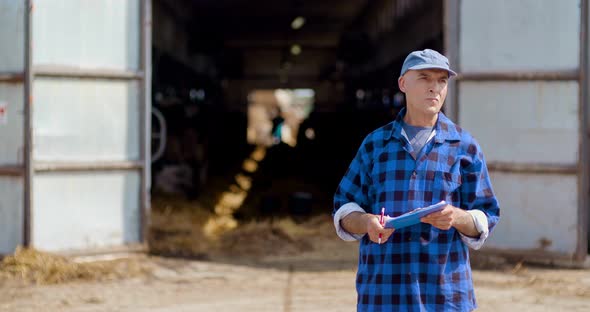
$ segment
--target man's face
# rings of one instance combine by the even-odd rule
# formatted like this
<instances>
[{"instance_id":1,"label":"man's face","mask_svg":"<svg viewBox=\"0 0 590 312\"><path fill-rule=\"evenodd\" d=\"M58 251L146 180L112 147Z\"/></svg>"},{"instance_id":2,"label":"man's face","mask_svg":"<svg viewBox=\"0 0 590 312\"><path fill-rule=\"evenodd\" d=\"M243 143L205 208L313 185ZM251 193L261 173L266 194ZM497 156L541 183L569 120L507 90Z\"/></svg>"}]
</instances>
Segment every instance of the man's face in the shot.
<instances>
[{"instance_id":1,"label":"man's face","mask_svg":"<svg viewBox=\"0 0 590 312\"><path fill-rule=\"evenodd\" d=\"M406 94L407 109L415 113L426 115L430 115L437 114L440 110L443 104L447 94L448 78L449 74L446 70L434 69L424 69L422 70L408 70L403 76L399 78L398 83L401 91Z\"/></svg>"}]
</instances>

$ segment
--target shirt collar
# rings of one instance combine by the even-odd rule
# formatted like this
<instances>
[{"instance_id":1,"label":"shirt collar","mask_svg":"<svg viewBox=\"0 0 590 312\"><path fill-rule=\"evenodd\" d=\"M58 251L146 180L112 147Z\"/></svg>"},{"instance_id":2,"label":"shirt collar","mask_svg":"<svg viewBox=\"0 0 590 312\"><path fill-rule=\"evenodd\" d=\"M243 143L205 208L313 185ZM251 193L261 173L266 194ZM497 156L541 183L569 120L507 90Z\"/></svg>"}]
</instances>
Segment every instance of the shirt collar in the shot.
<instances>
[{"instance_id":1,"label":"shirt collar","mask_svg":"<svg viewBox=\"0 0 590 312\"><path fill-rule=\"evenodd\" d=\"M436 124L434 128L435 132L435 136L434 139L437 143L441 143L447 140L451 141L460 140L460 128L457 126L441 112L438 112L438 118ZM393 123L390 137L400 140L402 139L403 119L406 113L406 108L403 108L398 114L396 118Z\"/></svg>"}]
</instances>

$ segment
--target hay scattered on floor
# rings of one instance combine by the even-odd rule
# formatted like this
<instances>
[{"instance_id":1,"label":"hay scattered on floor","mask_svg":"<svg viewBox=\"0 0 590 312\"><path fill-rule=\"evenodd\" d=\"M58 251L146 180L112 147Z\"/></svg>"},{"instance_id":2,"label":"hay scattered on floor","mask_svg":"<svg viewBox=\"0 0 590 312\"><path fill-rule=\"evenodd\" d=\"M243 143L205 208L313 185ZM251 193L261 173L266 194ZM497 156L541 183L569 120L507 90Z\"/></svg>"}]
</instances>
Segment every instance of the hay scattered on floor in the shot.
<instances>
[{"instance_id":1,"label":"hay scattered on floor","mask_svg":"<svg viewBox=\"0 0 590 312\"><path fill-rule=\"evenodd\" d=\"M326 214L297 222L288 216L271 221L248 221L244 223L233 218L232 212L239 206L243 215L249 215L242 202L243 198L236 197L244 195L241 189L234 194L236 198L226 196L227 183L219 183L208 187L208 191L203 193L198 200L188 200L180 196L156 195L152 197L152 209L150 230L148 240L150 253L155 255L214 260L218 257L235 256L256 257L290 255L312 250L317 239L336 239L331 216ZM230 212L218 210L222 206L232 206ZM230 199L239 199L239 203L230 203Z\"/></svg>"},{"instance_id":2,"label":"hay scattered on floor","mask_svg":"<svg viewBox=\"0 0 590 312\"><path fill-rule=\"evenodd\" d=\"M240 226L236 230L223 234L219 241L221 251L229 255L258 257L262 256L279 255L292 255L312 250L312 246L309 241L288 233L293 233L293 229L289 230L277 224L273 225L267 222L263 223L251 223ZM287 221L282 223L288 224Z\"/></svg>"},{"instance_id":3,"label":"hay scattered on floor","mask_svg":"<svg viewBox=\"0 0 590 312\"><path fill-rule=\"evenodd\" d=\"M13 255L5 257L0 264L0 279L16 279L37 284L57 284L82 280L86 281L93 280L111 280L148 274L151 271L146 267L142 266L138 261L133 261L128 259L120 260L80 263L73 262L67 258L53 254L27 248L18 247Z\"/></svg>"},{"instance_id":4,"label":"hay scattered on floor","mask_svg":"<svg viewBox=\"0 0 590 312\"><path fill-rule=\"evenodd\" d=\"M336 239L332 223L331 217L327 215L320 215L301 223L297 223L291 218L283 218L274 222L267 221L261 222L252 222L238 226L234 231L227 232L221 236L219 249L224 253L230 255L256 257L294 255L314 250L317 242L324 239Z\"/></svg>"},{"instance_id":5,"label":"hay scattered on floor","mask_svg":"<svg viewBox=\"0 0 590 312\"><path fill-rule=\"evenodd\" d=\"M203 233L203 228L204 224L214 213L204 208L197 202L193 202L182 199L171 197L158 197L152 201L152 207L151 224L148 239L149 250L151 254L165 256L170 256L190 258L207 258L208 251L211 247L210 243Z\"/></svg>"},{"instance_id":6,"label":"hay scattered on floor","mask_svg":"<svg viewBox=\"0 0 590 312\"><path fill-rule=\"evenodd\" d=\"M150 253L165 256L176 256L189 258L206 259L214 258L215 256L234 255L257 257L271 255L291 255L313 249L312 239L326 236L325 232L330 231L333 236L333 230L325 228L332 226L330 222L321 225L317 224L318 217L302 224L295 223L292 219L286 218L277 221L272 224L268 221L239 224L235 229L219 233L219 236L211 237L204 233L207 221L194 219L188 212L179 212L168 215L152 214L153 221L150 233L149 243Z\"/></svg>"},{"instance_id":7,"label":"hay scattered on floor","mask_svg":"<svg viewBox=\"0 0 590 312\"><path fill-rule=\"evenodd\" d=\"M335 237L331 216L327 215L317 216L306 221L297 223L292 218L284 217L273 222L265 221L241 223L221 231L214 231L215 235L207 235L208 225L220 223L223 219L204 207L198 202L190 202L177 198L158 198L153 203L149 241L150 253L163 256L174 256L201 259L213 259L219 256L232 256L257 257L284 255L291 255L312 250L314 243L318 238Z\"/></svg>"}]
</instances>

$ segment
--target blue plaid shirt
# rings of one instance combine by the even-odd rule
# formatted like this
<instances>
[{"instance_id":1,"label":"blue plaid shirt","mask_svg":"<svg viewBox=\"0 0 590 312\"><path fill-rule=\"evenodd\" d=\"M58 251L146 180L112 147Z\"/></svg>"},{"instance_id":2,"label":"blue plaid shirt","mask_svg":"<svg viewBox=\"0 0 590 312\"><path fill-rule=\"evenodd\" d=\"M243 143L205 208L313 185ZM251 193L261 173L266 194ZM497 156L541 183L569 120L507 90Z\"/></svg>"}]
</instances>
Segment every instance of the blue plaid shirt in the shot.
<instances>
[{"instance_id":1,"label":"blue plaid shirt","mask_svg":"<svg viewBox=\"0 0 590 312\"><path fill-rule=\"evenodd\" d=\"M490 232L499 220L499 206L493 191L482 151L472 136L449 120L443 113L439 113L434 137L416 154L402 133L402 120L405 113L404 108L394 121L374 131L366 137L338 187L334 197L334 213L345 204L355 202L368 213L379 214L383 206L386 214L392 217L445 200L454 206L465 210L478 209L486 214ZM471 311L477 307L473 288L468 248L461 239L457 229L441 230L425 223L415 225L394 231L387 241L381 245L371 242L367 234L360 239L357 281L357 311Z\"/></svg>"}]
</instances>

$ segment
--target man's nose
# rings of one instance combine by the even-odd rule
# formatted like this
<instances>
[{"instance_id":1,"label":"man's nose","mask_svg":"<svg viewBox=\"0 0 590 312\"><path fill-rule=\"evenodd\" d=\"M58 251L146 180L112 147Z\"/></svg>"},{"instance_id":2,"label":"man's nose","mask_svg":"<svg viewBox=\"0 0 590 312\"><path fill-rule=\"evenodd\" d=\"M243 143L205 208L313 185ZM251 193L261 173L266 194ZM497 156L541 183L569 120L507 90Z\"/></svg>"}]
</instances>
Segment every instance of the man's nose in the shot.
<instances>
[{"instance_id":1,"label":"man's nose","mask_svg":"<svg viewBox=\"0 0 590 312\"><path fill-rule=\"evenodd\" d=\"M442 85L436 82L433 82L429 87L429 92L433 93L437 93L441 91L439 90L442 90Z\"/></svg>"}]
</instances>

